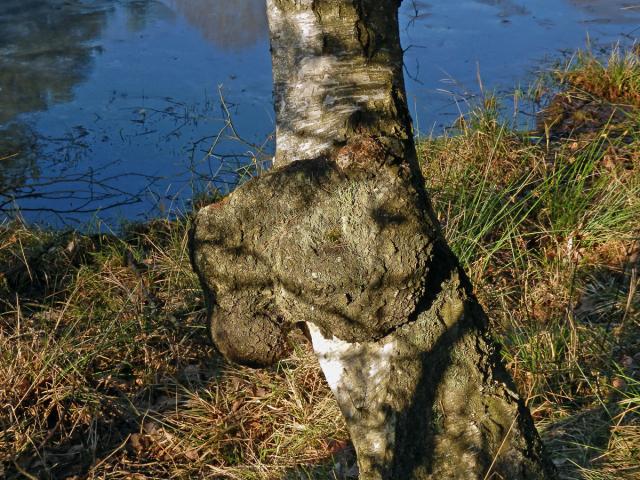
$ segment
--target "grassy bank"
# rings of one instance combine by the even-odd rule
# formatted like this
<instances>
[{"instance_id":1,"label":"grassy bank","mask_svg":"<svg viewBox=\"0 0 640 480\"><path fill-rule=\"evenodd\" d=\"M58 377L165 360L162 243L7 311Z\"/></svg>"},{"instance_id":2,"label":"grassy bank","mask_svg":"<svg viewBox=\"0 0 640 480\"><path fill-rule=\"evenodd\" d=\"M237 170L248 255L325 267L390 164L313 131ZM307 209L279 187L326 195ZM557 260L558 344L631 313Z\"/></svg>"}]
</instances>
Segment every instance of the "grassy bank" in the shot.
<instances>
[{"instance_id":1,"label":"grassy bank","mask_svg":"<svg viewBox=\"0 0 640 480\"><path fill-rule=\"evenodd\" d=\"M189 217L176 222L159 221L127 227L121 236L53 233L15 223L0 226L0 478L173 478L296 479L355 478L354 458L341 417L305 338L296 338L293 355L270 370L255 371L225 364L211 347L206 334L201 293L188 261L187 238ZM618 53L607 63L585 54L550 76L562 93L553 97L535 132L520 132L498 119L498 101L488 98L451 135L424 140L420 145L422 168L446 236L469 271L511 371L528 403L563 479L640 479L640 294L638 289L640 258L640 123L637 55Z\"/></svg>"}]
</instances>

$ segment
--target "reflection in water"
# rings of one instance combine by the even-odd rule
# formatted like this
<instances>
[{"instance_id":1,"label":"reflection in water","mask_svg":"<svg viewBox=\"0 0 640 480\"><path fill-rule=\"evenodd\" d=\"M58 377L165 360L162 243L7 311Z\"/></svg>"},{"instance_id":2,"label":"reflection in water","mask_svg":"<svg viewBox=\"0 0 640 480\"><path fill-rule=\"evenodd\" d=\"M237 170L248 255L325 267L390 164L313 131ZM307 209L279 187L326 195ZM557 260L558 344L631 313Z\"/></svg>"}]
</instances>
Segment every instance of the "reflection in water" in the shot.
<instances>
[{"instance_id":1,"label":"reflection in water","mask_svg":"<svg viewBox=\"0 0 640 480\"><path fill-rule=\"evenodd\" d=\"M475 0L476 2L495 7L500 10L498 14L501 17L508 17L516 15L529 15L530 13L526 7L520 3L512 0Z\"/></svg>"},{"instance_id":2,"label":"reflection in water","mask_svg":"<svg viewBox=\"0 0 640 480\"><path fill-rule=\"evenodd\" d=\"M40 173L36 161L36 139L29 128L21 124L13 123L0 130L0 212L12 201L13 193L25 185L27 181L38 178Z\"/></svg>"},{"instance_id":3,"label":"reflection in water","mask_svg":"<svg viewBox=\"0 0 640 480\"><path fill-rule=\"evenodd\" d=\"M157 0L125 0L124 6L127 13L127 28L133 32L141 32L148 28L150 21L159 19L172 20L175 16L174 12L164 4Z\"/></svg>"},{"instance_id":4,"label":"reflection in water","mask_svg":"<svg viewBox=\"0 0 640 480\"><path fill-rule=\"evenodd\" d=\"M206 89L231 77L231 72L250 80L249 71L266 67L269 63L258 61L246 62L237 49L265 43L267 30L264 0L222 1L188 0L0 0L0 214L10 214L16 204L23 213L45 211L56 215L80 218L93 210L137 206L134 215L142 213L165 196L170 199L188 183L194 163L204 152L196 151L224 121L211 111ZM271 77L260 72L252 77L257 86L251 92L268 102ZM267 49L254 49L250 55L265 55ZM175 22L176 14L182 14L188 22ZM185 152L190 152L190 165L184 165ZM165 182L156 190L151 187L161 179ZM214 44L215 48L202 41L204 37ZM204 89L205 105L199 107ZM212 73L219 76L212 82Z\"/></svg>"},{"instance_id":5,"label":"reflection in water","mask_svg":"<svg viewBox=\"0 0 640 480\"><path fill-rule=\"evenodd\" d=\"M106 12L94 6L99 2L93 2L92 7L79 0L2 0L0 6L0 125L21 113L43 110L52 104L72 100L72 88L85 79L91 65L94 48L91 44L101 33L106 23Z\"/></svg>"},{"instance_id":6,"label":"reflection in water","mask_svg":"<svg viewBox=\"0 0 640 480\"><path fill-rule=\"evenodd\" d=\"M104 7L97 9L99 2L95 2L91 8L79 0L2 0L0 7L0 159L2 166L0 173L0 206L4 207L12 192L22 187L27 181L39 177L39 172L36 163L36 139L34 134L27 126L12 121L18 114L45 110L53 104L72 100L74 87L86 79L90 69L95 47L91 44L102 32L107 21Z\"/></svg>"},{"instance_id":7,"label":"reflection in water","mask_svg":"<svg viewBox=\"0 0 640 480\"><path fill-rule=\"evenodd\" d=\"M236 50L252 46L267 36L268 29L266 15L265 0L167 0L170 5L181 13L191 25L195 26L203 35L209 41L219 48L230 50Z\"/></svg>"},{"instance_id":8,"label":"reflection in water","mask_svg":"<svg viewBox=\"0 0 640 480\"><path fill-rule=\"evenodd\" d=\"M640 4L631 2L630 0L565 0L571 5L584 11L591 17L587 22L604 23L628 23L637 22L640 15ZM474 0L475 2L494 7L498 10L498 16L503 17L509 17L519 15L532 15L531 11L526 6L526 0Z\"/></svg>"},{"instance_id":9,"label":"reflection in water","mask_svg":"<svg viewBox=\"0 0 640 480\"><path fill-rule=\"evenodd\" d=\"M589 15L595 17L592 22L609 23L637 23L640 17L640 3L629 0L569 0L569 3L581 9L584 9Z\"/></svg>"}]
</instances>

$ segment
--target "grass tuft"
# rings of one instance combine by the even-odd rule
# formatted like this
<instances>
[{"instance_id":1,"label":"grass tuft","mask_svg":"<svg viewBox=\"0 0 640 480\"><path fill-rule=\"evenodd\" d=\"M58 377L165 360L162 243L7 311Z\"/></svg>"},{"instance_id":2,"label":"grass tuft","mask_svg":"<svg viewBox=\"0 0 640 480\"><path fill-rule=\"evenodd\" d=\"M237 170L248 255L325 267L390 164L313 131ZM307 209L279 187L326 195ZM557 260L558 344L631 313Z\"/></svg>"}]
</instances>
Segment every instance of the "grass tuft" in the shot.
<instances>
[{"instance_id":1,"label":"grass tuft","mask_svg":"<svg viewBox=\"0 0 640 480\"><path fill-rule=\"evenodd\" d=\"M640 106L640 52L636 47L623 51L617 45L611 52L607 59L603 60L596 56L591 50L579 51L565 69L557 72L557 76L561 83L567 85L572 89L584 92L607 101L615 103L625 103Z\"/></svg>"}]
</instances>

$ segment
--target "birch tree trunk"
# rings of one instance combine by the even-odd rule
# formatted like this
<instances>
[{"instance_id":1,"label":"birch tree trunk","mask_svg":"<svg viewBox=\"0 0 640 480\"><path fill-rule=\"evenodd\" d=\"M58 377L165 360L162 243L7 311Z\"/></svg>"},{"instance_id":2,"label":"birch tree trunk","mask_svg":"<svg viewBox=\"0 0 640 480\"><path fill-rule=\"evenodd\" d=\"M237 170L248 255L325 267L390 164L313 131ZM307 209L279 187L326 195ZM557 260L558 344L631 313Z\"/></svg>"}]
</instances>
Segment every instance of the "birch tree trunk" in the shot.
<instances>
[{"instance_id":1,"label":"birch tree trunk","mask_svg":"<svg viewBox=\"0 0 640 480\"><path fill-rule=\"evenodd\" d=\"M422 301L415 317L377 342L349 343L334 336L328 340L312 322L308 325L319 360L347 421L357 451L361 479L418 479L551 478L553 469L543 457L541 444L528 411L505 372L495 345L486 334L486 319L452 253L441 243L432 251L432 267L428 274L428 301ZM276 165L321 156L340 158L340 151L353 136L370 136L379 139L410 167L419 189L423 182L417 167L403 78L403 55L399 37L398 0L267 0L271 39L277 131ZM424 207L431 221L433 217L425 195Z\"/></svg>"},{"instance_id":2,"label":"birch tree trunk","mask_svg":"<svg viewBox=\"0 0 640 480\"><path fill-rule=\"evenodd\" d=\"M461 267L439 233L417 163L404 87L398 19L399 0L267 0L273 61L277 123L276 169L240 188L223 203L207 207L198 214L192 237L192 258L208 300L212 336L220 351L229 359L254 366L274 362L286 349L286 335L292 323L306 322L323 371L345 417L357 454L361 480L476 479L555 479L554 467L546 458L530 414L503 366L498 349L487 332L487 320Z\"/></svg>"}]
</instances>

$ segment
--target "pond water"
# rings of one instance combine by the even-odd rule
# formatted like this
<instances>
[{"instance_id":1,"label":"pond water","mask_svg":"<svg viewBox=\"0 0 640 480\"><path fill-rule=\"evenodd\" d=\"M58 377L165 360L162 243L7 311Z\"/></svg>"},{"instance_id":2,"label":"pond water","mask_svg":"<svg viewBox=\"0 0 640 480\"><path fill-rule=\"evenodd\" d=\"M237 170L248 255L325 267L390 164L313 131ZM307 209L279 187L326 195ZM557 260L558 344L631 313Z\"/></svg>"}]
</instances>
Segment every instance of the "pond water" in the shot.
<instances>
[{"instance_id":1,"label":"pond water","mask_svg":"<svg viewBox=\"0 0 640 480\"><path fill-rule=\"evenodd\" d=\"M240 174L251 174L271 154L274 117L271 102L271 71L264 0L0 0L0 215L13 216L18 208L25 219L57 225L85 224L96 218L115 226L121 220L136 220L185 208L194 193L214 186L225 192ZM618 41L632 43L640 32L640 2L633 0L466 0L434 2L403 0L401 25L406 53L407 88L416 127L421 133L439 132L466 109L468 100L479 92L479 77L485 90L509 90L519 83L526 83L543 62L586 44L603 45Z\"/></svg>"}]
</instances>

